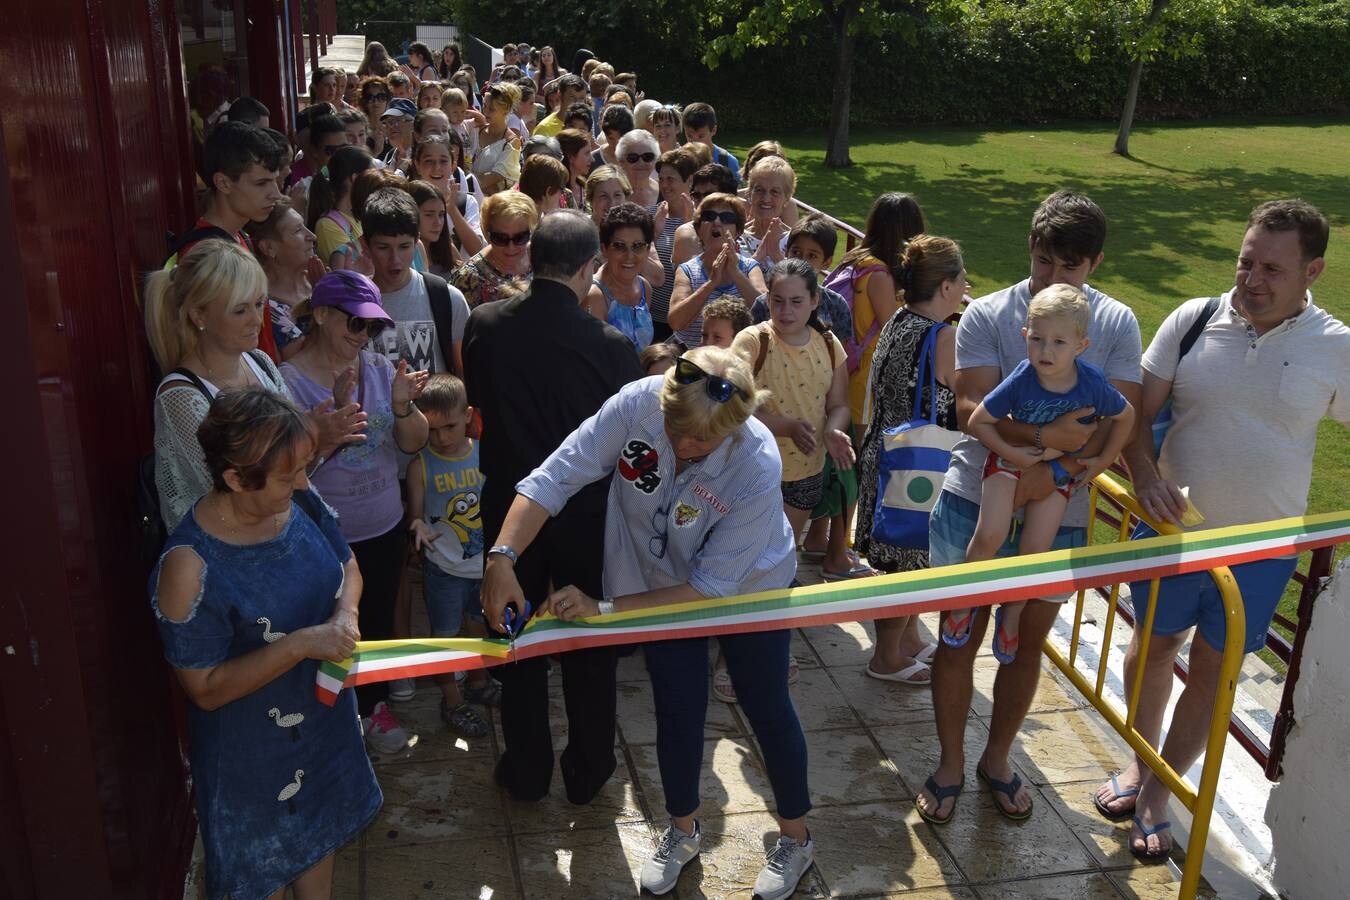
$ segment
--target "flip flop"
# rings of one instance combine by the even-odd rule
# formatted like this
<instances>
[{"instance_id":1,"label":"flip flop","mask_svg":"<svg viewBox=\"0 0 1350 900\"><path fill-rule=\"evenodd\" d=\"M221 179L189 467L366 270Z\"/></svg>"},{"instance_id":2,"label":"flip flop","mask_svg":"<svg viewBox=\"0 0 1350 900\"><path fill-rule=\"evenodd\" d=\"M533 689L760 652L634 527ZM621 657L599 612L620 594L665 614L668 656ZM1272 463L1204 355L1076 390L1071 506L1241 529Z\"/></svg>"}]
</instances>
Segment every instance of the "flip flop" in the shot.
<instances>
[{"instance_id":1,"label":"flip flop","mask_svg":"<svg viewBox=\"0 0 1350 900\"><path fill-rule=\"evenodd\" d=\"M990 791L1003 794L1010 804L1014 803L1016 793L1022 786L1022 780L1015 771L1011 780L1007 782L997 780L988 775L981 766L977 766L976 771L977 777L987 786ZM996 808L1006 818L1012 821L1024 821L1032 815L1034 808L1034 803L1021 813L1010 809L995 799Z\"/></svg>"},{"instance_id":2,"label":"flip flop","mask_svg":"<svg viewBox=\"0 0 1350 900\"><path fill-rule=\"evenodd\" d=\"M1146 864L1161 864L1169 858L1172 849L1170 845L1166 851L1149 851L1145 840L1145 849L1138 849L1134 846L1132 836L1129 838L1130 844L1130 851L1135 858ZM1162 830L1170 830L1170 821L1165 821L1155 824L1152 829L1147 828L1138 816L1134 814L1132 821L1145 838L1158 834Z\"/></svg>"},{"instance_id":3,"label":"flip flop","mask_svg":"<svg viewBox=\"0 0 1350 900\"><path fill-rule=\"evenodd\" d=\"M893 682L916 686L928 686L931 682L931 671L929 665L923 662L917 661L911 665L895 672L889 673L883 673L873 670L869 664L865 666L865 672L868 676L882 681ZM923 678L916 677L924 672L930 672L930 676Z\"/></svg>"},{"instance_id":4,"label":"flip flop","mask_svg":"<svg viewBox=\"0 0 1350 900\"><path fill-rule=\"evenodd\" d=\"M727 703L737 703L737 695L727 668L714 668L712 683L712 693L718 699Z\"/></svg>"},{"instance_id":5,"label":"flip flop","mask_svg":"<svg viewBox=\"0 0 1350 900\"><path fill-rule=\"evenodd\" d=\"M1094 806L1102 817L1112 822L1119 822L1133 818L1135 811L1135 806L1124 809L1112 810L1106 803L1138 795L1140 790L1138 786L1121 791L1116 775L1112 775L1110 779L1113 795L1104 802L1094 793L1092 798Z\"/></svg>"},{"instance_id":6,"label":"flip flop","mask_svg":"<svg viewBox=\"0 0 1350 900\"><path fill-rule=\"evenodd\" d=\"M933 659L936 654L938 647L937 642L928 644L918 653L914 655L915 660L931 666Z\"/></svg>"},{"instance_id":7,"label":"flip flop","mask_svg":"<svg viewBox=\"0 0 1350 900\"><path fill-rule=\"evenodd\" d=\"M940 622L939 631L941 641L950 647L957 648L964 646L970 640L976 610L972 607L965 616L954 624L962 627L953 627L953 634L949 636ZM950 617L950 612L943 612L944 621Z\"/></svg>"},{"instance_id":8,"label":"flip flop","mask_svg":"<svg viewBox=\"0 0 1350 900\"><path fill-rule=\"evenodd\" d=\"M1015 661L1020 636L1007 636L1003 628L1004 610L1000 605L995 612L995 625L991 645L991 649L997 661L1002 665L1009 665ZM1000 652L1000 637L1005 638L1001 643L1010 648L1011 652Z\"/></svg>"},{"instance_id":9,"label":"flip flop","mask_svg":"<svg viewBox=\"0 0 1350 900\"><path fill-rule=\"evenodd\" d=\"M803 561L809 563L820 563L826 555L826 551L822 551L808 550L802 547L798 550Z\"/></svg>"},{"instance_id":10,"label":"flip flop","mask_svg":"<svg viewBox=\"0 0 1350 900\"><path fill-rule=\"evenodd\" d=\"M936 800L939 808L946 798L959 798L964 786L964 777L957 785L939 786L934 777L930 776L926 781L924 787ZM943 825L948 823L953 817L956 811L956 802L953 803L951 810L946 817L939 817L926 812L918 805L916 797L915 808L921 818L933 825Z\"/></svg>"},{"instance_id":11,"label":"flip flop","mask_svg":"<svg viewBox=\"0 0 1350 900\"><path fill-rule=\"evenodd\" d=\"M822 580L828 582L835 582L875 576L882 573L865 564L860 562L853 565L848 572L844 573L829 572L822 569L821 574Z\"/></svg>"}]
</instances>

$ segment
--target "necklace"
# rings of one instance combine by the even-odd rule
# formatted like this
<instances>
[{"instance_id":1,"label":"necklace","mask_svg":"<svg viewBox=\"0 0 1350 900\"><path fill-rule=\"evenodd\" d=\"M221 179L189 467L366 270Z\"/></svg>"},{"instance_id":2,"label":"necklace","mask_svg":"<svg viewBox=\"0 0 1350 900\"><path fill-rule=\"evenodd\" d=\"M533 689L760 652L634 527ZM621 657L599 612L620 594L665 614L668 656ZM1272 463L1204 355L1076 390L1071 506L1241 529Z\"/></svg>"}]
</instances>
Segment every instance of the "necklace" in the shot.
<instances>
[{"instance_id":1,"label":"necklace","mask_svg":"<svg viewBox=\"0 0 1350 900\"><path fill-rule=\"evenodd\" d=\"M245 536L252 536L244 529L230 523L226 517L224 511L225 507L230 505L228 499L224 495L220 495L219 507L217 514L224 529L234 535ZM282 526L282 513L275 513L270 517L272 521L271 527L262 539L264 541L273 539L279 534ZM260 520L260 523L267 520Z\"/></svg>"}]
</instances>

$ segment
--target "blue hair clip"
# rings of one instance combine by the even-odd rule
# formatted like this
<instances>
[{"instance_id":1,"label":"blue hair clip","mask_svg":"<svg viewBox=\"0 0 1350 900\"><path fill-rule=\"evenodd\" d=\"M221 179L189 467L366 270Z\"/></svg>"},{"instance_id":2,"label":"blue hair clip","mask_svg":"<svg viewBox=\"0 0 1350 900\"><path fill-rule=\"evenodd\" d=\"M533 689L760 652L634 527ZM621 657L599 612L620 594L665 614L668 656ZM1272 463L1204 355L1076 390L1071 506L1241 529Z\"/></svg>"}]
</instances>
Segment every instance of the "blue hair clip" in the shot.
<instances>
[{"instance_id":1,"label":"blue hair clip","mask_svg":"<svg viewBox=\"0 0 1350 900\"><path fill-rule=\"evenodd\" d=\"M329 170L327 165L321 167L320 172L321 175L326 178L329 178Z\"/></svg>"}]
</instances>

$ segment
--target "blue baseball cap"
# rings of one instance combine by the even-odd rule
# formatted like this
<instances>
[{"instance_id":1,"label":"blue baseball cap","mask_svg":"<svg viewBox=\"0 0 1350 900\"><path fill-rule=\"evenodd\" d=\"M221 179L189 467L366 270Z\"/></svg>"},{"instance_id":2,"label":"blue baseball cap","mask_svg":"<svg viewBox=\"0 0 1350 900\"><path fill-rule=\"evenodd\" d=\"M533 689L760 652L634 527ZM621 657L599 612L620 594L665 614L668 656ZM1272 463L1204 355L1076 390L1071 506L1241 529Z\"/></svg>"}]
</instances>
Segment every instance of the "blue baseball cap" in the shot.
<instances>
[{"instance_id":1,"label":"blue baseball cap","mask_svg":"<svg viewBox=\"0 0 1350 900\"><path fill-rule=\"evenodd\" d=\"M396 98L391 100L381 118L406 118L410 120L414 119L417 113L417 109L413 102L406 98Z\"/></svg>"}]
</instances>

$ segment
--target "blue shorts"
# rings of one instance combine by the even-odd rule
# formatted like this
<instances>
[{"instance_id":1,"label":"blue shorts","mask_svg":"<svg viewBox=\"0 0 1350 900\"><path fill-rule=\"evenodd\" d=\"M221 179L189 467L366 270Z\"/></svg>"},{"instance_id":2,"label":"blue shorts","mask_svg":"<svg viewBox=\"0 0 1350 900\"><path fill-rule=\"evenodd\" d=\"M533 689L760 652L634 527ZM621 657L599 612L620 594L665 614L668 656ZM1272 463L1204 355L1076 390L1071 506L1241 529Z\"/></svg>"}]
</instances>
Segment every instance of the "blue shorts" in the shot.
<instances>
[{"instance_id":1,"label":"blue shorts","mask_svg":"<svg viewBox=\"0 0 1350 900\"><path fill-rule=\"evenodd\" d=\"M473 579L447 574L432 562L426 561L423 566L424 594L432 637L453 637L459 635L465 614L481 621L484 617L480 597L481 579Z\"/></svg>"},{"instance_id":2,"label":"blue shorts","mask_svg":"<svg viewBox=\"0 0 1350 900\"><path fill-rule=\"evenodd\" d=\"M930 514L930 543L929 548L930 566L935 567L964 563L969 542L975 531L980 509L979 504L944 490L940 495ZM1059 550L1084 546L1086 542L1086 529L1082 527L1060 526L1050 549ZM996 557L1010 557L1018 555L1021 523L1014 520L1009 529L1009 534L997 552ZM1064 602L1071 594L1040 598L1052 602Z\"/></svg>"},{"instance_id":3,"label":"blue shorts","mask_svg":"<svg viewBox=\"0 0 1350 900\"><path fill-rule=\"evenodd\" d=\"M1212 648L1222 652L1226 636L1226 620L1218 587L1208 570L1182 575L1168 576L1160 580L1158 601L1152 632L1164 635L1176 634L1194 626ZM1295 556L1248 562L1230 568L1241 592L1246 618L1246 640L1243 650L1248 653L1261 649L1278 604L1298 562ZM1130 582L1131 596L1137 623L1144 623L1151 582ZM1154 529L1140 523L1131 539L1141 539L1156 536Z\"/></svg>"}]
</instances>

